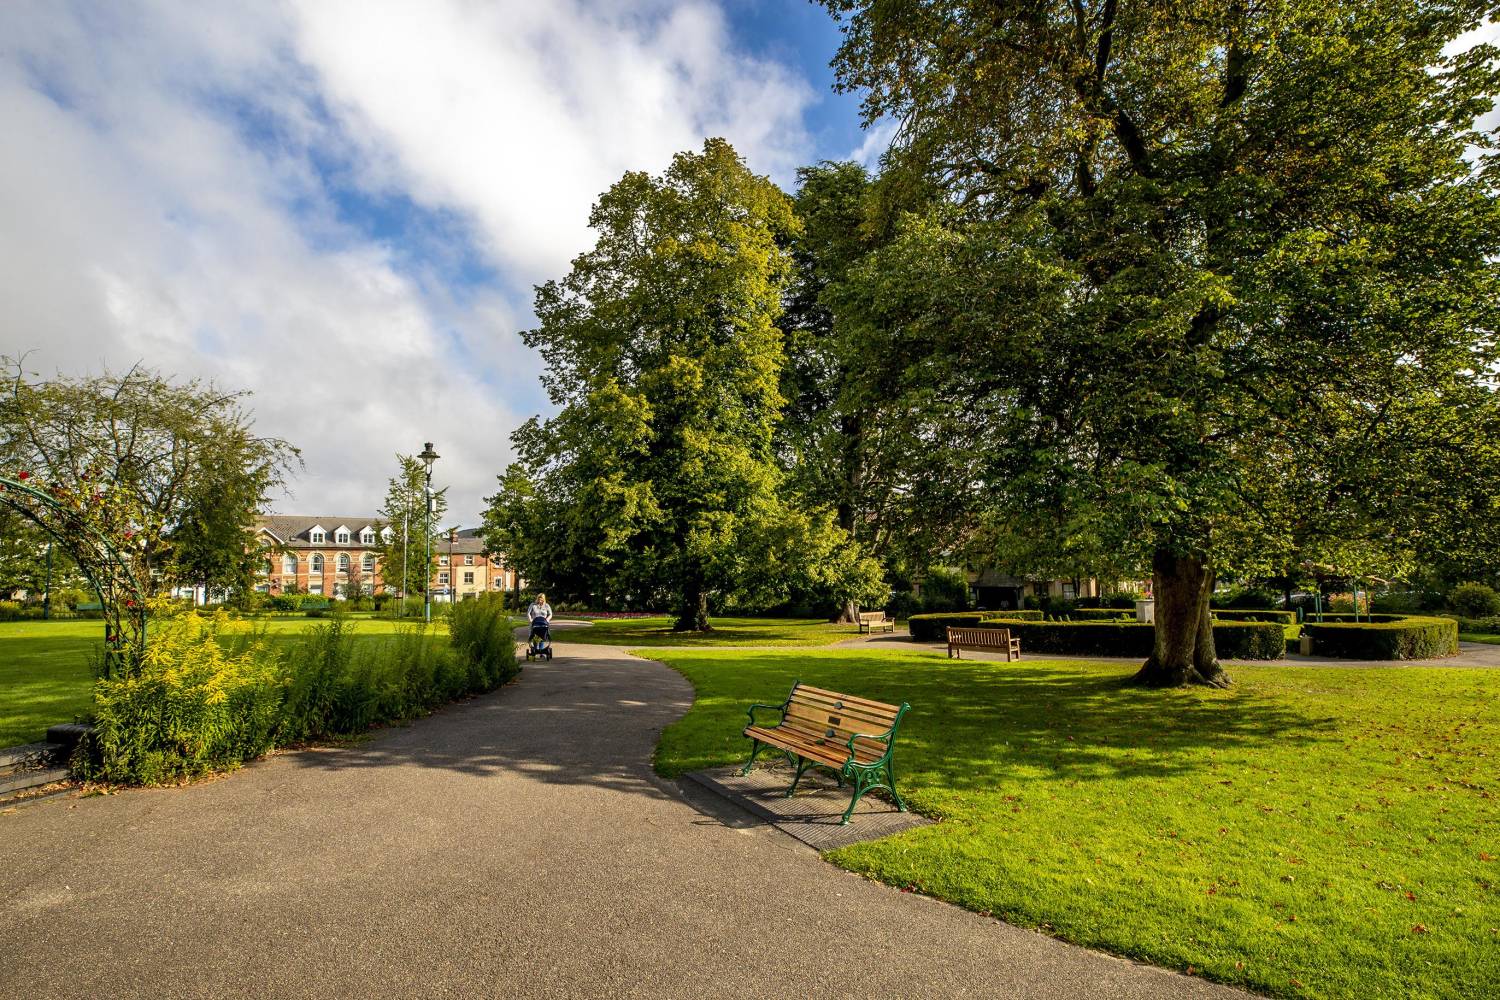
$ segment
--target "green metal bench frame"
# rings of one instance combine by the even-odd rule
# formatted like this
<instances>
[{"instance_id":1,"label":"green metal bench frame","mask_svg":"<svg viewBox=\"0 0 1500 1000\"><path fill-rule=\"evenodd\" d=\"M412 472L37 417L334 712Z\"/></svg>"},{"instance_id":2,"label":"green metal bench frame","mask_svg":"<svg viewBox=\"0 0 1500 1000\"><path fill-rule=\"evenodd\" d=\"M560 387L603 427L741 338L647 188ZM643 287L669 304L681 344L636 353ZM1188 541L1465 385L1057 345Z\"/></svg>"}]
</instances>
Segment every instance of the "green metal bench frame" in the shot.
<instances>
[{"instance_id":1,"label":"green metal bench frame","mask_svg":"<svg viewBox=\"0 0 1500 1000\"><path fill-rule=\"evenodd\" d=\"M807 768L818 767L832 774L842 789L846 780L854 787L851 800L841 819L841 824L847 824L860 799L868 792L881 788L889 792L899 811L906 812L907 808L895 786L893 763L894 742L902 720L910 707L905 701L899 706L890 729L878 734L855 733L846 741L847 757L840 769L805 757L793 750L763 741L748 734L748 727L759 725L754 715L757 709L778 712L781 716L776 725L781 724L801 682L797 680L784 703L777 705L753 703L746 712L749 722L745 735L753 741L750 758L738 774L747 775L762 747L770 747L785 755L789 763L796 765L796 774L783 796L791 797ZM855 741L862 741L884 744L884 752L876 759L863 763L856 760Z\"/></svg>"}]
</instances>

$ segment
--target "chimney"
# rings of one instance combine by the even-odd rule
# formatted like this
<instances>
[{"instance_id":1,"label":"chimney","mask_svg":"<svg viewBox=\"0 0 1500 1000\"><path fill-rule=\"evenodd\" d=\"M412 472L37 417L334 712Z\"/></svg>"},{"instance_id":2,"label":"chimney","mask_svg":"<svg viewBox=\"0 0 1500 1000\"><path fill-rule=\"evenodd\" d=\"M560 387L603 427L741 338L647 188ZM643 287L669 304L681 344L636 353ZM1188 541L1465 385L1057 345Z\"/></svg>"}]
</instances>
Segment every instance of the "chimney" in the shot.
<instances>
[{"instance_id":1,"label":"chimney","mask_svg":"<svg viewBox=\"0 0 1500 1000\"><path fill-rule=\"evenodd\" d=\"M456 542L458 539L458 530L459 529L455 528L450 529L450 534L449 538L450 542Z\"/></svg>"}]
</instances>

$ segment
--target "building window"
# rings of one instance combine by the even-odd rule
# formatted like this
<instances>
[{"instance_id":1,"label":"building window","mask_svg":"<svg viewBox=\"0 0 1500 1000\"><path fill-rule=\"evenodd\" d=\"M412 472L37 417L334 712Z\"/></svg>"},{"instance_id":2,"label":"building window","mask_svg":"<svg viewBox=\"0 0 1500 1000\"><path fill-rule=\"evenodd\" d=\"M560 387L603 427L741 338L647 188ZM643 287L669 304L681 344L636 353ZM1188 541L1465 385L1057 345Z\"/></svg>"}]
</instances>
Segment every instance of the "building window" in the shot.
<instances>
[{"instance_id":1,"label":"building window","mask_svg":"<svg viewBox=\"0 0 1500 1000\"><path fill-rule=\"evenodd\" d=\"M474 572L465 572L463 575L463 583L471 586L474 582Z\"/></svg>"},{"instance_id":2,"label":"building window","mask_svg":"<svg viewBox=\"0 0 1500 1000\"><path fill-rule=\"evenodd\" d=\"M374 532L367 528L362 531L360 537L361 544L368 545L374 544L375 538Z\"/></svg>"},{"instance_id":3,"label":"building window","mask_svg":"<svg viewBox=\"0 0 1500 1000\"><path fill-rule=\"evenodd\" d=\"M322 574L324 571L324 556L320 553L316 553L311 556L310 565L310 572L314 574Z\"/></svg>"},{"instance_id":4,"label":"building window","mask_svg":"<svg viewBox=\"0 0 1500 1000\"><path fill-rule=\"evenodd\" d=\"M339 530L336 535L336 544L348 544L350 540L350 533L346 530Z\"/></svg>"},{"instance_id":5,"label":"building window","mask_svg":"<svg viewBox=\"0 0 1500 1000\"><path fill-rule=\"evenodd\" d=\"M1062 586L1062 595L1065 600L1074 600L1076 597L1075 586L1070 582L1065 582Z\"/></svg>"},{"instance_id":6,"label":"building window","mask_svg":"<svg viewBox=\"0 0 1500 1000\"><path fill-rule=\"evenodd\" d=\"M468 566L472 566L475 564L473 555L464 555L464 565Z\"/></svg>"},{"instance_id":7,"label":"building window","mask_svg":"<svg viewBox=\"0 0 1500 1000\"><path fill-rule=\"evenodd\" d=\"M283 555L283 573L287 575L296 575L298 563L296 555L291 553Z\"/></svg>"},{"instance_id":8,"label":"building window","mask_svg":"<svg viewBox=\"0 0 1500 1000\"><path fill-rule=\"evenodd\" d=\"M337 560L338 572L346 575L350 567L350 556L346 553L340 553Z\"/></svg>"},{"instance_id":9,"label":"building window","mask_svg":"<svg viewBox=\"0 0 1500 1000\"><path fill-rule=\"evenodd\" d=\"M438 576L438 581L440 585L446 586L449 582L449 573L445 572L441 572Z\"/></svg>"},{"instance_id":10,"label":"building window","mask_svg":"<svg viewBox=\"0 0 1500 1000\"><path fill-rule=\"evenodd\" d=\"M439 555L439 566L449 566L449 557L446 555Z\"/></svg>"},{"instance_id":11,"label":"building window","mask_svg":"<svg viewBox=\"0 0 1500 1000\"><path fill-rule=\"evenodd\" d=\"M381 537L388 542L393 536L393 530L388 526L381 529Z\"/></svg>"},{"instance_id":12,"label":"building window","mask_svg":"<svg viewBox=\"0 0 1500 1000\"><path fill-rule=\"evenodd\" d=\"M308 588L308 593L312 595L323 595L323 586L321 582L316 583L311 583Z\"/></svg>"},{"instance_id":13,"label":"building window","mask_svg":"<svg viewBox=\"0 0 1500 1000\"><path fill-rule=\"evenodd\" d=\"M375 565L375 557L371 554L365 554L362 559L362 568L364 572L369 573L374 571Z\"/></svg>"},{"instance_id":14,"label":"building window","mask_svg":"<svg viewBox=\"0 0 1500 1000\"><path fill-rule=\"evenodd\" d=\"M324 543L326 537L324 531L320 530L315 530L310 533L310 541L315 544L320 544Z\"/></svg>"}]
</instances>

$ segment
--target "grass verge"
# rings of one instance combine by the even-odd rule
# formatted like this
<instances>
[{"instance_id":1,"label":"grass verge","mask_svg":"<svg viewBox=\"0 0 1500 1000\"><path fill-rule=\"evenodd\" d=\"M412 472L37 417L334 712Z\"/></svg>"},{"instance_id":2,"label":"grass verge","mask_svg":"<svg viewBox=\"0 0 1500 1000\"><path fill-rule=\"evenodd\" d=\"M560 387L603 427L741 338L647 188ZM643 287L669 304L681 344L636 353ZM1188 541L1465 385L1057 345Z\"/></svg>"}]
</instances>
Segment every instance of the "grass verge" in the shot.
<instances>
[{"instance_id":1,"label":"grass verge","mask_svg":"<svg viewBox=\"0 0 1500 1000\"><path fill-rule=\"evenodd\" d=\"M650 651L686 675L698 692L693 710L663 733L655 764L664 776L745 759L744 708L751 701L780 702L794 679L912 706L897 748L898 783L914 808L942 823L829 854L841 866L1075 942L1279 996L1371 998L1500 996L1500 794L1495 747L1500 746L1500 672L1449 668L1384 670L1239 665L1233 690L1144 691L1122 685L1133 666L1072 661L948 662L938 653L855 651Z\"/></svg>"},{"instance_id":2,"label":"grass verge","mask_svg":"<svg viewBox=\"0 0 1500 1000\"><path fill-rule=\"evenodd\" d=\"M557 629L553 635L559 642L656 647L774 646L821 646L859 637L856 625L837 625L816 619L748 618L716 618L711 620L712 633L678 633L671 631L672 618L662 617L596 620L591 626L573 629ZM568 620L566 615L558 615L559 622Z\"/></svg>"},{"instance_id":3,"label":"grass verge","mask_svg":"<svg viewBox=\"0 0 1500 1000\"><path fill-rule=\"evenodd\" d=\"M0 623L0 748L42 740L49 725L71 721L91 710L93 679L90 669L90 652L102 645L103 622L87 620L31 621ZM272 640L294 638L327 620L288 617L257 620ZM398 622L367 618L356 625L356 642L395 634ZM445 634L447 625L434 622L434 627Z\"/></svg>"}]
</instances>

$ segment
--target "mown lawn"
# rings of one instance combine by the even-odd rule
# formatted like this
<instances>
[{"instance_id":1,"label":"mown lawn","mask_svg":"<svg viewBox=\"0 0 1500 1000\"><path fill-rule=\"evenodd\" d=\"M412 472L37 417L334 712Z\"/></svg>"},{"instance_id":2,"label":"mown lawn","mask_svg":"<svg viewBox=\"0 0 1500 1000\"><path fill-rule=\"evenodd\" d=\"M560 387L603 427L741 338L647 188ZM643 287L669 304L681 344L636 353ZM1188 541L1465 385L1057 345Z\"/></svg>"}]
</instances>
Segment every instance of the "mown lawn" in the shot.
<instances>
[{"instance_id":1,"label":"mown lawn","mask_svg":"<svg viewBox=\"0 0 1500 1000\"><path fill-rule=\"evenodd\" d=\"M1378 998L1500 997L1500 671L1456 668L1344 669L1326 667L1236 666L1233 690L1152 692L1121 686L1133 666L1068 661L948 662L938 653L865 651L642 651L679 669L698 690L693 710L663 734L655 764L667 776L745 759L744 708L751 701L779 703L794 679L912 706L897 746L898 782L911 805L940 824L830 854L842 866L1078 943L1280 996Z\"/></svg>"},{"instance_id":2,"label":"mown lawn","mask_svg":"<svg viewBox=\"0 0 1500 1000\"><path fill-rule=\"evenodd\" d=\"M1500 645L1500 635L1481 633L1460 633L1459 640L1463 642L1470 642Z\"/></svg>"},{"instance_id":3,"label":"mown lawn","mask_svg":"<svg viewBox=\"0 0 1500 1000\"><path fill-rule=\"evenodd\" d=\"M820 646L858 637L857 625L836 625L818 619L744 618L715 618L710 620L712 631L708 633L675 633L671 630L672 618L662 617L597 620L589 627L554 630L554 638L559 642L660 647L681 646ZM567 616L559 614L557 621L568 621Z\"/></svg>"},{"instance_id":4,"label":"mown lawn","mask_svg":"<svg viewBox=\"0 0 1500 1000\"><path fill-rule=\"evenodd\" d=\"M91 652L102 646L102 621L29 621L0 623L0 748L41 740L50 725L73 720L89 711L92 703ZM257 620L273 641L290 639L323 622L315 619L289 617ZM398 626L391 620L362 619L354 626L360 639L393 634Z\"/></svg>"}]
</instances>

